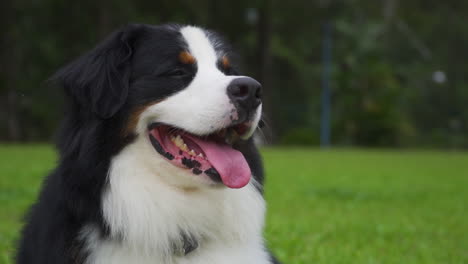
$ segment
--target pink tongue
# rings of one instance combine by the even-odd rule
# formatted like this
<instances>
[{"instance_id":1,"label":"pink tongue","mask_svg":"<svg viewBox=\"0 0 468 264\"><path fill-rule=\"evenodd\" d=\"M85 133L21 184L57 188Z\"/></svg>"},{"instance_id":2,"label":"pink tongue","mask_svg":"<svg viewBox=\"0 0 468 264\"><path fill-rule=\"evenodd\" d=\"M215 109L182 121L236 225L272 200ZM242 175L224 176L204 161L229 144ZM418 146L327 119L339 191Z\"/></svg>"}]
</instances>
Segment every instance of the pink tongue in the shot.
<instances>
[{"instance_id":1,"label":"pink tongue","mask_svg":"<svg viewBox=\"0 0 468 264\"><path fill-rule=\"evenodd\" d=\"M190 137L203 151L209 161L217 171L219 174L223 183L228 187L233 188L241 188L248 184L250 180L251 174L250 168L242 153L234 149L230 146L226 144L210 141L206 141L198 138Z\"/></svg>"}]
</instances>

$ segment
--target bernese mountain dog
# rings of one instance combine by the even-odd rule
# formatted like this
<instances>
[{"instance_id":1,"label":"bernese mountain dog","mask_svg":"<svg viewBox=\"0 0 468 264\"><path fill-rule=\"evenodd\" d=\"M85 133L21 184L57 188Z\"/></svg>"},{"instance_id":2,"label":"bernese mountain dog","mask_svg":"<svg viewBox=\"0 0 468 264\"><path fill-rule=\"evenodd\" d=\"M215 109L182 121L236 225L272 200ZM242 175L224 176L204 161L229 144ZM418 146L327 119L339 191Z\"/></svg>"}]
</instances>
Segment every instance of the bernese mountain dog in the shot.
<instances>
[{"instance_id":1,"label":"bernese mountain dog","mask_svg":"<svg viewBox=\"0 0 468 264\"><path fill-rule=\"evenodd\" d=\"M265 211L265 202L262 195L263 175L261 160L252 138L261 117L262 107L262 87L255 79L238 74L230 48L216 32L193 26L171 25L154 26L141 24L131 24L115 32L92 50L58 71L51 80L64 89L67 100L65 116L58 134L58 165L44 181L38 200L29 211L19 244L16 261L20 264L54 264L58 263L89 264L147 264L267 264L278 263L266 247L262 234Z\"/></svg>"}]
</instances>

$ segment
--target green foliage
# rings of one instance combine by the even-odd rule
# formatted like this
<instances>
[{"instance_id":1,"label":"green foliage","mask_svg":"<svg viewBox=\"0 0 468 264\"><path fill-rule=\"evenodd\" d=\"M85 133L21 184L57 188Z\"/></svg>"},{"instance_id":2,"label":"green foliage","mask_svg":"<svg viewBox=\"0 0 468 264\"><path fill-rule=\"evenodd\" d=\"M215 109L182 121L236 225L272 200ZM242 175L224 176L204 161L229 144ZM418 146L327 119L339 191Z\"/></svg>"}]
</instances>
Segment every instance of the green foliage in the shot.
<instances>
[{"instance_id":1,"label":"green foliage","mask_svg":"<svg viewBox=\"0 0 468 264\"><path fill-rule=\"evenodd\" d=\"M267 222L265 231L267 243L285 263L305 264L314 263L341 263L345 264L360 263L435 263L468 263L468 212L466 187L468 183L468 154L453 152L422 152L408 151L402 152L379 150L336 150L324 151L302 148L268 148L263 150L267 178L265 193L268 204ZM25 210L36 198L42 178L54 167L56 157L49 145L2 145L0 149L0 201L2 205L0 212L0 264L13 264L12 258Z\"/></svg>"},{"instance_id":2,"label":"green foliage","mask_svg":"<svg viewBox=\"0 0 468 264\"><path fill-rule=\"evenodd\" d=\"M399 127L404 117L399 109L399 99L403 96L402 89L390 65L381 54L382 46L376 41L378 33L382 30L382 25L370 23L362 25L362 29L356 27L352 28L340 20L337 24L337 30L344 36L350 39L351 47L342 50L343 63L341 70L336 73L336 82L334 111L335 138L339 141L351 140L351 144L370 146L394 146L398 144Z\"/></svg>"},{"instance_id":3,"label":"green foliage","mask_svg":"<svg viewBox=\"0 0 468 264\"><path fill-rule=\"evenodd\" d=\"M315 130L308 128L296 128L294 129L289 129L282 137L280 141L281 144L288 145L294 145L298 146L302 145L315 146L319 145L320 140L319 135Z\"/></svg>"},{"instance_id":4,"label":"green foliage","mask_svg":"<svg viewBox=\"0 0 468 264\"><path fill-rule=\"evenodd\" d=\"M336 145L393 146L423 146L453 148L468 148L468 83L466 68L468 29L464 20L468 5L463 2L417 0L413 1L384 0L316 1L284 1L270 0L223 2L214 0L186 1L129 1L117 0L112 2L87 0L75 2L53 0L33 1L7 1L0 11L0 20L3 26L0 44L0 140L42 140L50 138L56 128L62 102L61 92L43 83L55 70L92 47L106 35L120 26L132 22L157 24L169 22L196 24L215 29L223 33L241 55L243 71L265 83L265 110L273 130L273 143L299 143L315 144L315 140L293 139L291 135L298 134L297 130L310 130L314 136L319 131L322 60L323 23L328 20L334 25L332 43L333 62L332 143ZM443 71L447 77L445 82L437 84L431 79L434 71Z\"/></svg>"}]
</instances>

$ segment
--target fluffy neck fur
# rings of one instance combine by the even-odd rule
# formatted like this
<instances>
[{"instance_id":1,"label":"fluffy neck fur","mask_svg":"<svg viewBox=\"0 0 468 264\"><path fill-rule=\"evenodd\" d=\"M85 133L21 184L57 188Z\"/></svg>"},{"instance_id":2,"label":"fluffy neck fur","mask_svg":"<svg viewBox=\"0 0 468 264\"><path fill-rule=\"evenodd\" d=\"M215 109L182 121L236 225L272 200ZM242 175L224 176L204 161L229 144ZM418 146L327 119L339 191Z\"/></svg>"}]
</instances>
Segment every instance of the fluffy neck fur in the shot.
<instances>
[{"instance_id":1,"label":"fluffy neck fur","mask_svg":"<svg viewBox=\"0 0 468 264\"><path fill-rule=\"evenodd\" d=\"M242 248L246 246L263 252L262 231L265 207L263 198L254 185L256 180L252 179L250 184L241 189L203 187L186 189L175 187L164 182L164 176L183 177L179 174L184 172L170 164L157 154L144 137L138 137L136 141L129 145L112 160L108 177L109 183L102 200L103 215L110 231L110 237L104 240L95 234L94 228L89 226L82 230L82 234L87 242L89 254L88 263L100 263L99 259L109 259L117 252L129 255L145 256L153 260L158 259L163 263L174 263L174 247L182 246L184 234L198 240L199 248L195 250L201 252L219 244L224 248ZM192 252L188 256L200 254L197 252Z\"/></svg>"}]
</instances>

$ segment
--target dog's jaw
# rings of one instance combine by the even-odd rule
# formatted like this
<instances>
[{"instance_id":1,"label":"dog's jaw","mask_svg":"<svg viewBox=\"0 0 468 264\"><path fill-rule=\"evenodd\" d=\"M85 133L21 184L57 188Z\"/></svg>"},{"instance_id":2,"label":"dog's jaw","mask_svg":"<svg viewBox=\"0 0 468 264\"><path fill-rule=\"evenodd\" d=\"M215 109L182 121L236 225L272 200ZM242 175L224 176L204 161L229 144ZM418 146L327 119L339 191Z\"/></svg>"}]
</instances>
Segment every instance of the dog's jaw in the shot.
<instances>
[{"instance_id":1,"label":"dog's jaw","mask_svg":"<svg viewBox=\"0 0 468 264\"><path fill-rule=\"evenodd\" d=\"M244 76L225 75L218 67L218 63L225 55L215 51L216 43L212 43L206 33L200 28L189 26L179 30L187 45L188 51L184 51L184 60L190 57L190 62L196 64L197 71L193 79L187 87L174 94L147 107L139 115L136 130L137 137L148 137L153 141L157 139L148 134L148 125L160 123L174 127L197 136L206 136L216 132L239 122L236 108L228 96L227 89L229 83L238 78L244 78ZM193 187L192 182L202 182L209 185L213 185L212 181L207 180L203 173L210 168L195 168L194 174L199 175L193 179L186 179L186 177L177 177L178 179L167 179L180 187L180 183L186 184L189 188ZM253 135L260 119L262 107L260 103L250 118L241 122L249 123L248 130L240 136L245 141ZM183 157L177 153L168 153L167 149L161 153L159 148L157 153L167 158L167 163L172 163L179 166ZM248 182L248 176L236 178L241 179L230 186L240 188ZM153 145L162 146L162 142L155 141ZM188 168L176 168L185 172ZM188 175L179 171L176 175Z\"/></svg>"},{"instance_id":2,"label":"dog's jaw","mask_svg":"<svg viewBox=\"0 0 468 264\"><path fill-rule=\"evenodd\" d=\"M193 185L199 187L190 189L175 187L164 180L168 176L174 179L186 178L185 182L190 178L179 169L166 162L163 157L149 158L148 153L154 151L144 140L138 139L113 158L109 176L109 186L103 197L103 213L110 230L110 236L108 241L100 241L100 249L94 249L91 255L92 263L102 258L114 259L116 251L136 255L152 256L164 263L186 263L182 261L166 262L168 258L180 258L172 254L175 241L180 241L181 233L194 235L199 243L199 248L193 252L194 259L201 258L200 254L216 254L216 252L206 252L209 248L219 246L226 249L242 248L260 256L266 254L263 248L262 234L265 206L264 201L260 193L256 190L254 181L242 189L235 190L224 188L202 188L198 182ZM262 259L247 255L237 260L244 260L249 258ZM112 248L119 247L111 253L108 247ZM218 263L231 263L219 261ZM190 258L191 252L186 258Z\"/></svg>"}]
</instances>

